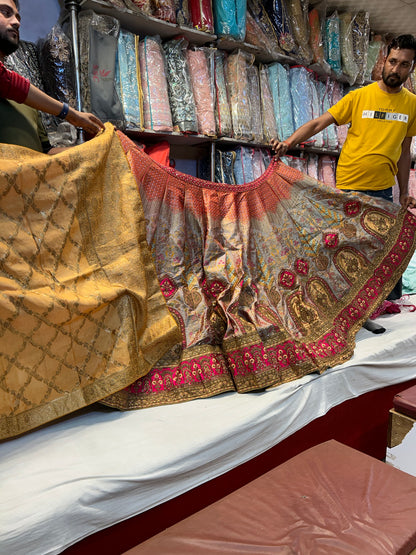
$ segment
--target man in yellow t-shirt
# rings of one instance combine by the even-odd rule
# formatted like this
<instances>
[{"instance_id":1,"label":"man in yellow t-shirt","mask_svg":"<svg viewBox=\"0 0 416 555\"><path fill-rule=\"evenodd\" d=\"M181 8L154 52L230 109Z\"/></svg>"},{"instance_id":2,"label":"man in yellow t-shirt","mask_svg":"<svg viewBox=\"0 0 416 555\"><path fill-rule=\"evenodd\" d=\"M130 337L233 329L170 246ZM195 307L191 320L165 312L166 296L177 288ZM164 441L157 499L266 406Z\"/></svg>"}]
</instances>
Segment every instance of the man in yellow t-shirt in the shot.
<instances>
[{"instance_id":1,"label":"man in yellow t-shirt","mask_svg":"<svg viewBox=\"0 0 416 555\"><path fill-rule=\"evenodd\" d=\"M330 125L350 124L346 140L341 152L337 167L337 188L360 191L392 201L392 187L397 176L400 192L400 202L403 207L416 207L416 200L408 196L408 184L410 165L410 145L412 136L416 136L416 96L402 87L414 68L416 59L416 39L411 35L401 35L390 43L384 65L381 80L351 92L321 116L308 122L300 127L285 141L272 140L271 145L276 156L281 157L292 147L307 140Z\"/></svg>"}]
</instances>

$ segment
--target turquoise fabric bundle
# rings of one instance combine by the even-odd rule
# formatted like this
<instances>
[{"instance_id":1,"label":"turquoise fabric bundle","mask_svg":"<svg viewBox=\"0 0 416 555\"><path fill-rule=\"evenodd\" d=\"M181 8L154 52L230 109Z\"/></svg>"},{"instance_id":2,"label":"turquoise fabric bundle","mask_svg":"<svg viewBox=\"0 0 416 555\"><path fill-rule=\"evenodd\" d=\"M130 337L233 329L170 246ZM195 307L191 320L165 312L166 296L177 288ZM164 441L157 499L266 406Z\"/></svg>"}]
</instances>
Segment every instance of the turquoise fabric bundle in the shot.
<instances>
[{"instance_id":1,"label":"turquoise fabric bundle","mask_svg":"<svg viewBox=\"0 0 416 555\"><path fill-rule=\"evenodd\" d=\"M116 80L119 96L122 102L127 128L136 128L143 129L142 120L141 97L139 86L138 79L140 73L138 57L138 42L134 34L121 29L118 40L118 44L116 64Z\"/></svg>"},{"instance_id":2,"label":"turquoise fabric bundle","mask_svg":"<svg viewBox=\"0 0 416 555\"><path fill-rule=\"evenodd\" d=\"M215 33L220 36L233 38L240 41L244 41L246 30L246 22L247 0L214 0L213 3L214 21Z\"/></svg>"},{"instance_id":3,"label":"turquoise fabric bundle","mask_svg":"<svg viewBox=\"0 0 416 555\"><path fill-rule=\"evenodd\" d=\"M278 135L281 140L285 140L293 133L295 128L294 123L292 102L292 98L290 90L289 74L286 68L278 62L268 65L268 72L274 108L274 112Z\"/></svg>"}]
</instances>

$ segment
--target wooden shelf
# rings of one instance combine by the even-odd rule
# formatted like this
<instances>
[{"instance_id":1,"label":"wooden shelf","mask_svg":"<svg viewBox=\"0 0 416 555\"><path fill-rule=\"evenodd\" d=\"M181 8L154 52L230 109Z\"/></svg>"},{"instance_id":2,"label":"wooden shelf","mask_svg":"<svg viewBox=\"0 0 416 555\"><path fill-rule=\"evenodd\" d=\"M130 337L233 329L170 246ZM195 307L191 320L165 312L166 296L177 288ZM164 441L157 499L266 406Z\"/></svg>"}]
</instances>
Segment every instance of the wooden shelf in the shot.
<instances>
[{"instance_id":1,"label":"wooden shelf","mask_svg":"<svg viewBox=\"0 0 416 555\"><path fill-rule=\"evenodd\" d=\"M149 143L153 143L167 140L170 144L191 146L207 144L211 144L215 139L204 135L179 133L180 132L158 132L150 130L125 129L125 134L134 139Z\"/></svg>"},{"instance_id":2,"label":"wooden shelf","mask_svg":"<svg viewBox=\"0 0 416 555\"><path fill-rule=\"evenodd\" d=\"M202 45L215 41L217 37L215 35L200 31L190 27L185 27L170 23L145 14L133 11L127 8L121 9L117 9L99 0L81 0L80 5L83 10L90 9L101 15L109 15L119 20L122 27L127 30L138 35L141 38L147 35L159 35L165 39L173 38L178 35L182 35L186 37L189 42L193 44Z\"/></svg>"}]
</instances>

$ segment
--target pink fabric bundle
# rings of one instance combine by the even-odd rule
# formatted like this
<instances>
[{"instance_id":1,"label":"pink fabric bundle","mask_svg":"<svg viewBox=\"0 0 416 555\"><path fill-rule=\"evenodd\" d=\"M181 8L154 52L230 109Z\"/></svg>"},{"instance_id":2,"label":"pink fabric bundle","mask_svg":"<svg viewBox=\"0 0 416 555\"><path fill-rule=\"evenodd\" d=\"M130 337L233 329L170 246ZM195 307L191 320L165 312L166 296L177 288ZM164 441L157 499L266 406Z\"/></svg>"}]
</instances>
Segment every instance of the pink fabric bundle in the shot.
<instances>
[{"instance_id":1,"label":"pink fabric bundle","mask_svg":"<svg viewBox=\"0 0 416 555\"><path fill-rule=\"evenodd\" d=\"M141 77L141 83L143 95L144 128L159 131L172 131L173 127L168 94L167 83L165 71L164 57L159 38L148 36L139 44L139 57Z\"/></svg>"},{"instance_id":2,"label":"pink fabric bundle","mask_svg":"<svg viewBox=\"0 0 416 555\"><path fill-rule=\"evenodd\" d=\"M333 157L326 155L320 157L319 162L319 179L324 183L329 186L336 188L336 165L335 160Z\"/></svg>"},{"instance_id":3,"label":"pink fabric bundle","mask_svg":"<svg viewBox=\"0 0 416 555\"><path fill-rule=\"evenodd\" d=\"M213 97L211 88L212 82L208 64L209 59L207 57L204 50L200 49L188 49L186 53L190 74L192 86L196 107L198 127L198 133L210 136L215 136L216 132L216 128L214 108Z\"/></svg>"}]
</instances>

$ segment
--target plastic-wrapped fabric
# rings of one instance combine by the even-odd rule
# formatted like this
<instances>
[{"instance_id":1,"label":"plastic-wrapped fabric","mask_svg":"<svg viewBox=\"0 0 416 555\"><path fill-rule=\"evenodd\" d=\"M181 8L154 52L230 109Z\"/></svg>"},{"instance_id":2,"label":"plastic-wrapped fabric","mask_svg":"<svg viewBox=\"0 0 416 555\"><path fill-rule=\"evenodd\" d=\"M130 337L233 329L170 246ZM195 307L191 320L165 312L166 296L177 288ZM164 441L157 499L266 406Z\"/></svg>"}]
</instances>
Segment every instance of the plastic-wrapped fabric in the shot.
<instances>
[{"instance_id":1,"label":"plastic-wrapped fabric","mask_svg":"<svg viewBox=\"0 0 416 555\"><path fill-rule=\"evenodd\" d=\"M172 119L169 101L167 80L165 70L164 54L162 49L160 37L156 36L146 36L139 44L139 55L141 82L141 86L143 94L143 120L144 128L156 131L172 131Z\"/></svg>"},{"instance_id":2,"label":"plastic-wrapped fabric","mask_svg":"<svg viewBox=\"0 0 416 555\"><path fill-rule=\"evenodd\" d=\"M226 63L226 79L228 94L231 110L233 130L233 136L238 139L242 139L251 140L253 136L251 126L251 112L249 94L248 77L247 68L254 62L254 56L241 50L237 50L228 56Z\"/></svg>"},{"instance_id":3,"label":"plastic-wrapped fabric","mask_svg":"<svg viewBox=\"0 0 416 555\"><path fill-rule=\"evenodd\" d=\"M198 133L198 125L195 104L186 52L189 42L183 37L178 37L170 40L164 43L163 47L165 54L167 79L168 83L169 100L171 108L173 126L184 132Z\"/></svg>"},{"instance_id":4,"label":"plastic-wrapped fabric","mask_svg":"<svg viewBox=\"0 0 416 555\"><path fill-rule=\"evenodd\" d=\"M309 42L313 56L313 62L319 64L326 72L330 72L330 67L325 58L325 54L323 32L324 28L322 22L325 22L325 10L319 10L316 6L309 11L308 19L309 17Z\"/></svg>"},{"instance_id":5,"label":"plastic-wrapped fabric","mask_svg":"<svg viewBox=\"0 0 416 555\"><path fill-rule=\"evenodd\" d=\"M410 149L411 159L414 161L416 161L416 137L412 137Z\"/></svg>"},{"instance_id":6,"label":"plastic-wrapped fabric","mask_svg":"<svg viewBox=\"0 0 416 555\"><path fill-rule=\"evenodd\" d=\"M236 157L236 152L232 150L230 151L224 151L216 150L215 155L215 182L220 183L226 183L231 185L235 185L234 169L234 165Z\"/></svg>"},{"instance_id":7,"label":"plastic-wrapped fabric","mask_svg":"<svg viewBox=\"0 0 416 555\"><path fill-rule=\"evenodd\" d=\"M349 127L348 124L337 126L331 126L335 127L337 139L338 147L342 147L346 140ZM336 81L332 81L332 102L331 100L332 105L336 104L343 96L343 86L340 82Z\"/></svg>"},{"instance_id":8,"label":"plastic-wrapped fabric","mask_svg":"<svg viewBox=\"0 0 416 555\"><path fill-rule=\"evenodd\" d=\"M264 160L261 148L253 148L252 151L252 156L253 176L254 180L260 178L260 176L264 173L266 169L265 167Z\"/></svg>"},{"instance_id":9,"label":"plastic-wrapped fabric","mask_svg":"<svg viewBox=\"0 0 416 555\"><path fill-rule=\"evenodd\" d=\"M270 150L266 149L261 149L261 152L265 169L267 169L272 161L272 156Z\"/></svg>"},{"instance_id":10,"label":"plastic-wrapped fabric","mask_svg":"<svg viewBox=\"0 0 416 555\"><path fill-rule=\"evenodd\" d=\"M202 48L186 49L186 54L190 75L193 94L195 102L197 120L198 124L198 133L210 136L216 136L216 126L214 109L213 90L213 86L210 68L210 55L214 55L214 51L209 49Z\"/></svg>"},{"instance_id":11,"label":"plastic-wrapped fabric","mask_svg":"<svg viewBox=\"0 0 416 555\"><path fill-rule=\"evenodd\" d=\"M277 128L277 136L283 141L293 134L295 128L293 115L292 98L290 87L289 74L286 67L277 62L268 65L268 73L273 101L274 115Z\"/></svg>"},{"instance_id":12,"label":"plastic-wrapped fabric","mask_svg":"<svg viewBox=\"0 0 416 555\"><path fill-rule=\"evenodd\" d=\"M226 37L230 37L240 41L243 41L245 37L246 27L246 22L247 0L212 0L213 4L214 24L215 33L219 36Z\"/></svg>"},{"instance_id":13,"label":"plastic-wrapped fabric","mask_svg":"<svg viewBox=\"0 0 416 555\"><path fill-rule=\"evenodd\" d=\"M176 25L176 8L174 0L153 0L154 4L154 10L153 15L158 19L172 23Z\"/></svg>"},{"instance_id":14,"label":"plastic-wrapped fabric","mask_svg":"<svg viewBox=\"0 0 416 555\"><path fill-rule=\"evenodd\" d=\"M278 42L273 40L274 35L268 36L264 29L261 25L254 17L251 12L247 10L246 17L246 29L245 42L249 44L253 45L266 52L280 54L280 49L278 45Z\"/></svg>"},{"instance_id":15,"label":"plastic-wrapped fabric","mask_svg":"<svg viewBox=\"0 0 416 555\"><path fill-rule=\"evenodd\" d=\"M319 157L318 155L313 153L309 153L307 157L307 175L313 178L314 179L319 180L319 171L318 169Z\"/></svg>"},{"instance_id":16,"label":"plastic-wrapped fabric","mask_svg":"<svg viewBox=\"0 0 416 555\"><path fill-rule=\"evenodd\" d=\"M231 137L233 133L232 128L232 121L230 108L228 99L228 95L225 77L225 52L216 49L215 54L215 110L217 134L220 136L226 136Z\"/></svg>"},{"instance_id":17,"label":"plastic-wrapped fabric","mask_svg":"<svg viewBox=\"0 0 416 555\"><path fill-rule=\"evenodd\" d=\"M326 83L318 82L318 87L322 109L323 114L334 104L333 99L334 83L336 82L327 77ZM336 125L332 124L322 131L323 135L324 147L332 149L336 149L338 145L338 141Z\"/></svg>"},{"instance_id":18,"label":"plastic-wrapped fabric","mask_svg":"<svg viewBox=\"0 0 416 555\"><path fill-rule=\"evenodd\" d=\"M175 13L176 21L179 26L192 26L191 17L190 17L188 0L174 0Z\"/></svg>"},{"instance_id":19,"label":"plastic-wrapped fabric","mask_svg":"<svg viewBox=\"0 0 416 555\"><path fill-rule=\"evenodd\" d=\"M319 163L318 168L319 176L319 180L329 186L336 188L336 161L334 157L325 155L319 157Z\"/></svg>"},{"instance_id":20,"label":"plastic-wrapped fabric","mask_svg":"<svg viewBox=\"0 0 416 555\"><path fill-rule=\"evenodd\" d=\"M288 54L296 54L296 44L291 29L285 4L283 0L264 0L263 3L275 30L281 49Z\"/></svg>"},{"instance_id":21,"label":"plastic-wrapped fabric","mask_svg":"<svg viewBox=\"0 0 416 555\"><path fill-rule=\"evenodd\" d=\"M264 141L263 132L263 126L261 104L261 99L259 75L259 70L257 66L253 65L250 65L247 70L248 77L249 95L251 111L251 123L253 138L254 142L260 143Z\"/></svg>"},{"instance_id":22,"label":"plastic-wrapped fabric","mask_svg":"<svg viewBox=\"0 0 416 555\"><path fill-rule=\"evenodd\" d=\"M71 106L76 107L76 100L72 46L70 40L59 25L54 25L45 40L39 42L39 64L46 93L62 102L68 102Z\"/></svg>"},{"instance_id":23,"label":"plastic-wrapped fabric","mask_svg":"<svg viewBox=\"0 0 416 555\"><path fill-rule=\"evenodd\" d=\"M246 42L263 48L272 55L284 53L280 47L277 34L269 16L260 0L247 0L247 10L248 16L246 16ZM247 17L250 16L256 25L254 25L250 18ZM257 33L257 29L261 29L261 33Z\"/></svg>"},{"instance_id":24,"label":"plastic-wrapped fabric","mask_svg":"<svg viewBox=\"0 0 416 555\"><path fill-rule=\"evenodd\" d=\"M91 111L104 121L109 121L119 128L123 128L125 124L123 109L116 88L116 77L115 79L117 45L120 29L119 21L112 17L99 15L90 10L80 12L78 22L80 53L81 77L81 89L83 96L83 107L85 111Z\"/></svg>"},{"instance_id":25,"label":"plastic-wrapped fabric","mask_svg":"<svg viewBox=\"0 0 416 555\"><path fill-rule=\"evenodd\" d=\"M148 15L153 15L153 5L152 0L123 0L128 8L129 8L134 12L139 12Z\"/></svg>"},{"instance_id":26,"label":"plastic-wrapped fabric","mask_svg":"<svg viewBox=\"0 0 416 555\"><path fill-rule=\"evenodd\" d=\"M353 18L351 14L347 12L339 14L340 28L340 40L341 54L342 70L347 78L350 85L354 83L358 75L359 69L355 61L353 43Z\"/></svg>"},{"instance_id":27,"label":"plastic-wrapped fabric","mask_svg":"<svg viewBox=\"0 0 416 555\"><path fill-rule=\"evenodd\" d=\"M310 86L310 73L304 66L294 66L289 69L290 90L292 99L294 127L296 129L313 118L312 102L313 102Z\"/></svg>"},{"instance_id":28,"label":"plastic-wrapped fabric","mask_svg":"<svg viewBox=\"0 0 416 555\"><path fill-rule=\"evenodd\" d=\"M116 73L116 79L119 90L119 94L123 107L124 115L127 127L142 129L143 113L143 100L140 80L139 47L139 37L121 28L118 43Z\"/></svg>"},{"instance_id":29,"label":"plastic-wrapped fabric","mask_svg":"<svg viewBox=\"0 0 416 555\"><path fill-rule=\"evenodd\" d=\"M193 27L201 31L213 34L214 32L214 22L213 15L212 4L211 0L189 0L189 10Z\"/></svg>"},{"instance_id":30,"label":"plastic-wrapped fabric","mask_svg":"<svg viewBox=\"0 0 416 555\"><path fill-rule=\"evenodd\" d=\"M364 84L367 65L367 57L369 38L369 33L370 29L369 22L369 13L364 11L359 11L355 16L353 20L353 36L354 58L359 70L356 81L357 84Z\"/></svg>"},{"instance_id":31,"label":"plastic-wrapped fabric","mask_svg":"<svg viewBox=\"0 0 416 555\"><path fill-rule=\"evenodd\" d=\"M45 92L45 87L42 79L36 44L25 41L20 41L18 49L13 53L7 56L5 60L5 64L7 68L16 72L26 78L34 85L41 90ZM40 111L42 122L48 136L50 144L54 147L59 146L71 146L75 144L77 140L77 135L76 128L69 123L44 112Z\"/></svg>"},{"instance_id":32,"label":"plastic-wrapped fabric","mask_svg":"<svg viewBox=\"0 0 416 555\"><path fill-rule=\"evenodd\" d=\"M371 80L376 81L380 80L382 77L382 72L384 64L384 59L387 53L387 46L384 41L383 41L376 61L371 73ZM412 72L411 77L414 77L414 72Z\"/></svg>"},{"instance_id":33,"label":"plastic-wrapped fabric","mask_svg":"<svg viewBox=\"0 0 416 555\"><path fill-rule=\"evenodd\" d=\"M267 66L260 66L259 73L260 80L261 98L263 129L263 134L266 141L268 142L276 137L281 138L278 133L275 115L273 98L269 76L269 71Z\"/></svg>"},{"instance_id":34,"label":"plastic-wrapped fabric","mask_svg":"<svg viewBox=\"0 0 416 555\"><path fill-rule=\"evenodd\" d=\"M340 25L338 13L336 10L331 16L326 18L325 33L325 48L326 58L331 68L337 75L341 75L341 62L340 39Z\"/></svg>"},{"instance_id":35,"label":"plastic-wrapped fabric","mask_svg":"<svg viewBox=\"0 0 416 555\"><path fill-rule=\"evenodd\" d=\"M313 54L309 45L308 5L308 0L287 0L287 9L293 35L297 45L297 53L299 58L306 64L310 64L313 58Z\"/></svg>"},{"instance_id":36,"label":"plastic-wrapped fabric","mask_svg":"<svg viewBox=\"0 0 416 555\"><path fill-rule=\"evenodd\" d=\"M319 91L319 84L317 79L314 73L309 69L309 85L312 103L312 117L315 118L319 117L322 113L320 96ZM324 143L323 132L321 131L313 136L312 138L315 147L323 147Z\"/></svg>"},{"instance_id":37,"label":"plastic-wrapped fabric","mask_svg":"<svg viewBox=\"0 0 416 555\"><path fill-rule=\"evenodd\" d=\"M384 43L382 39L381 35L374 35L373 39L369 43L367 57L367 65L365 75L365 81L372 81L372 73L374 69L379 58L380 52L383 52L383 59L384 57Z\"/></svg>"},{"instance_id":38,"label":"plastic-wrapped fabric","mask_svg":"<svg viewBox=\"0 0 416 555\"><path fill-rule=\"evenodd\" d=\"M295 156L287 156L287 165L305 174L307 173L307 160L304 158L299 157Z\"/></svg>"},{"instance_id":39,"label":"plastic-wrapped fabric","mask_svg":"<svg viewBox=\"0 0 416 555\"><path fill-rule=\"evenodd\" d=\"M234 164L234 172L235 184L240 185L254 181L254 177L252 159L252 150L254 149L248 147L238 146L235 152L236 154Z\"/></svg>"}]
</instances>

